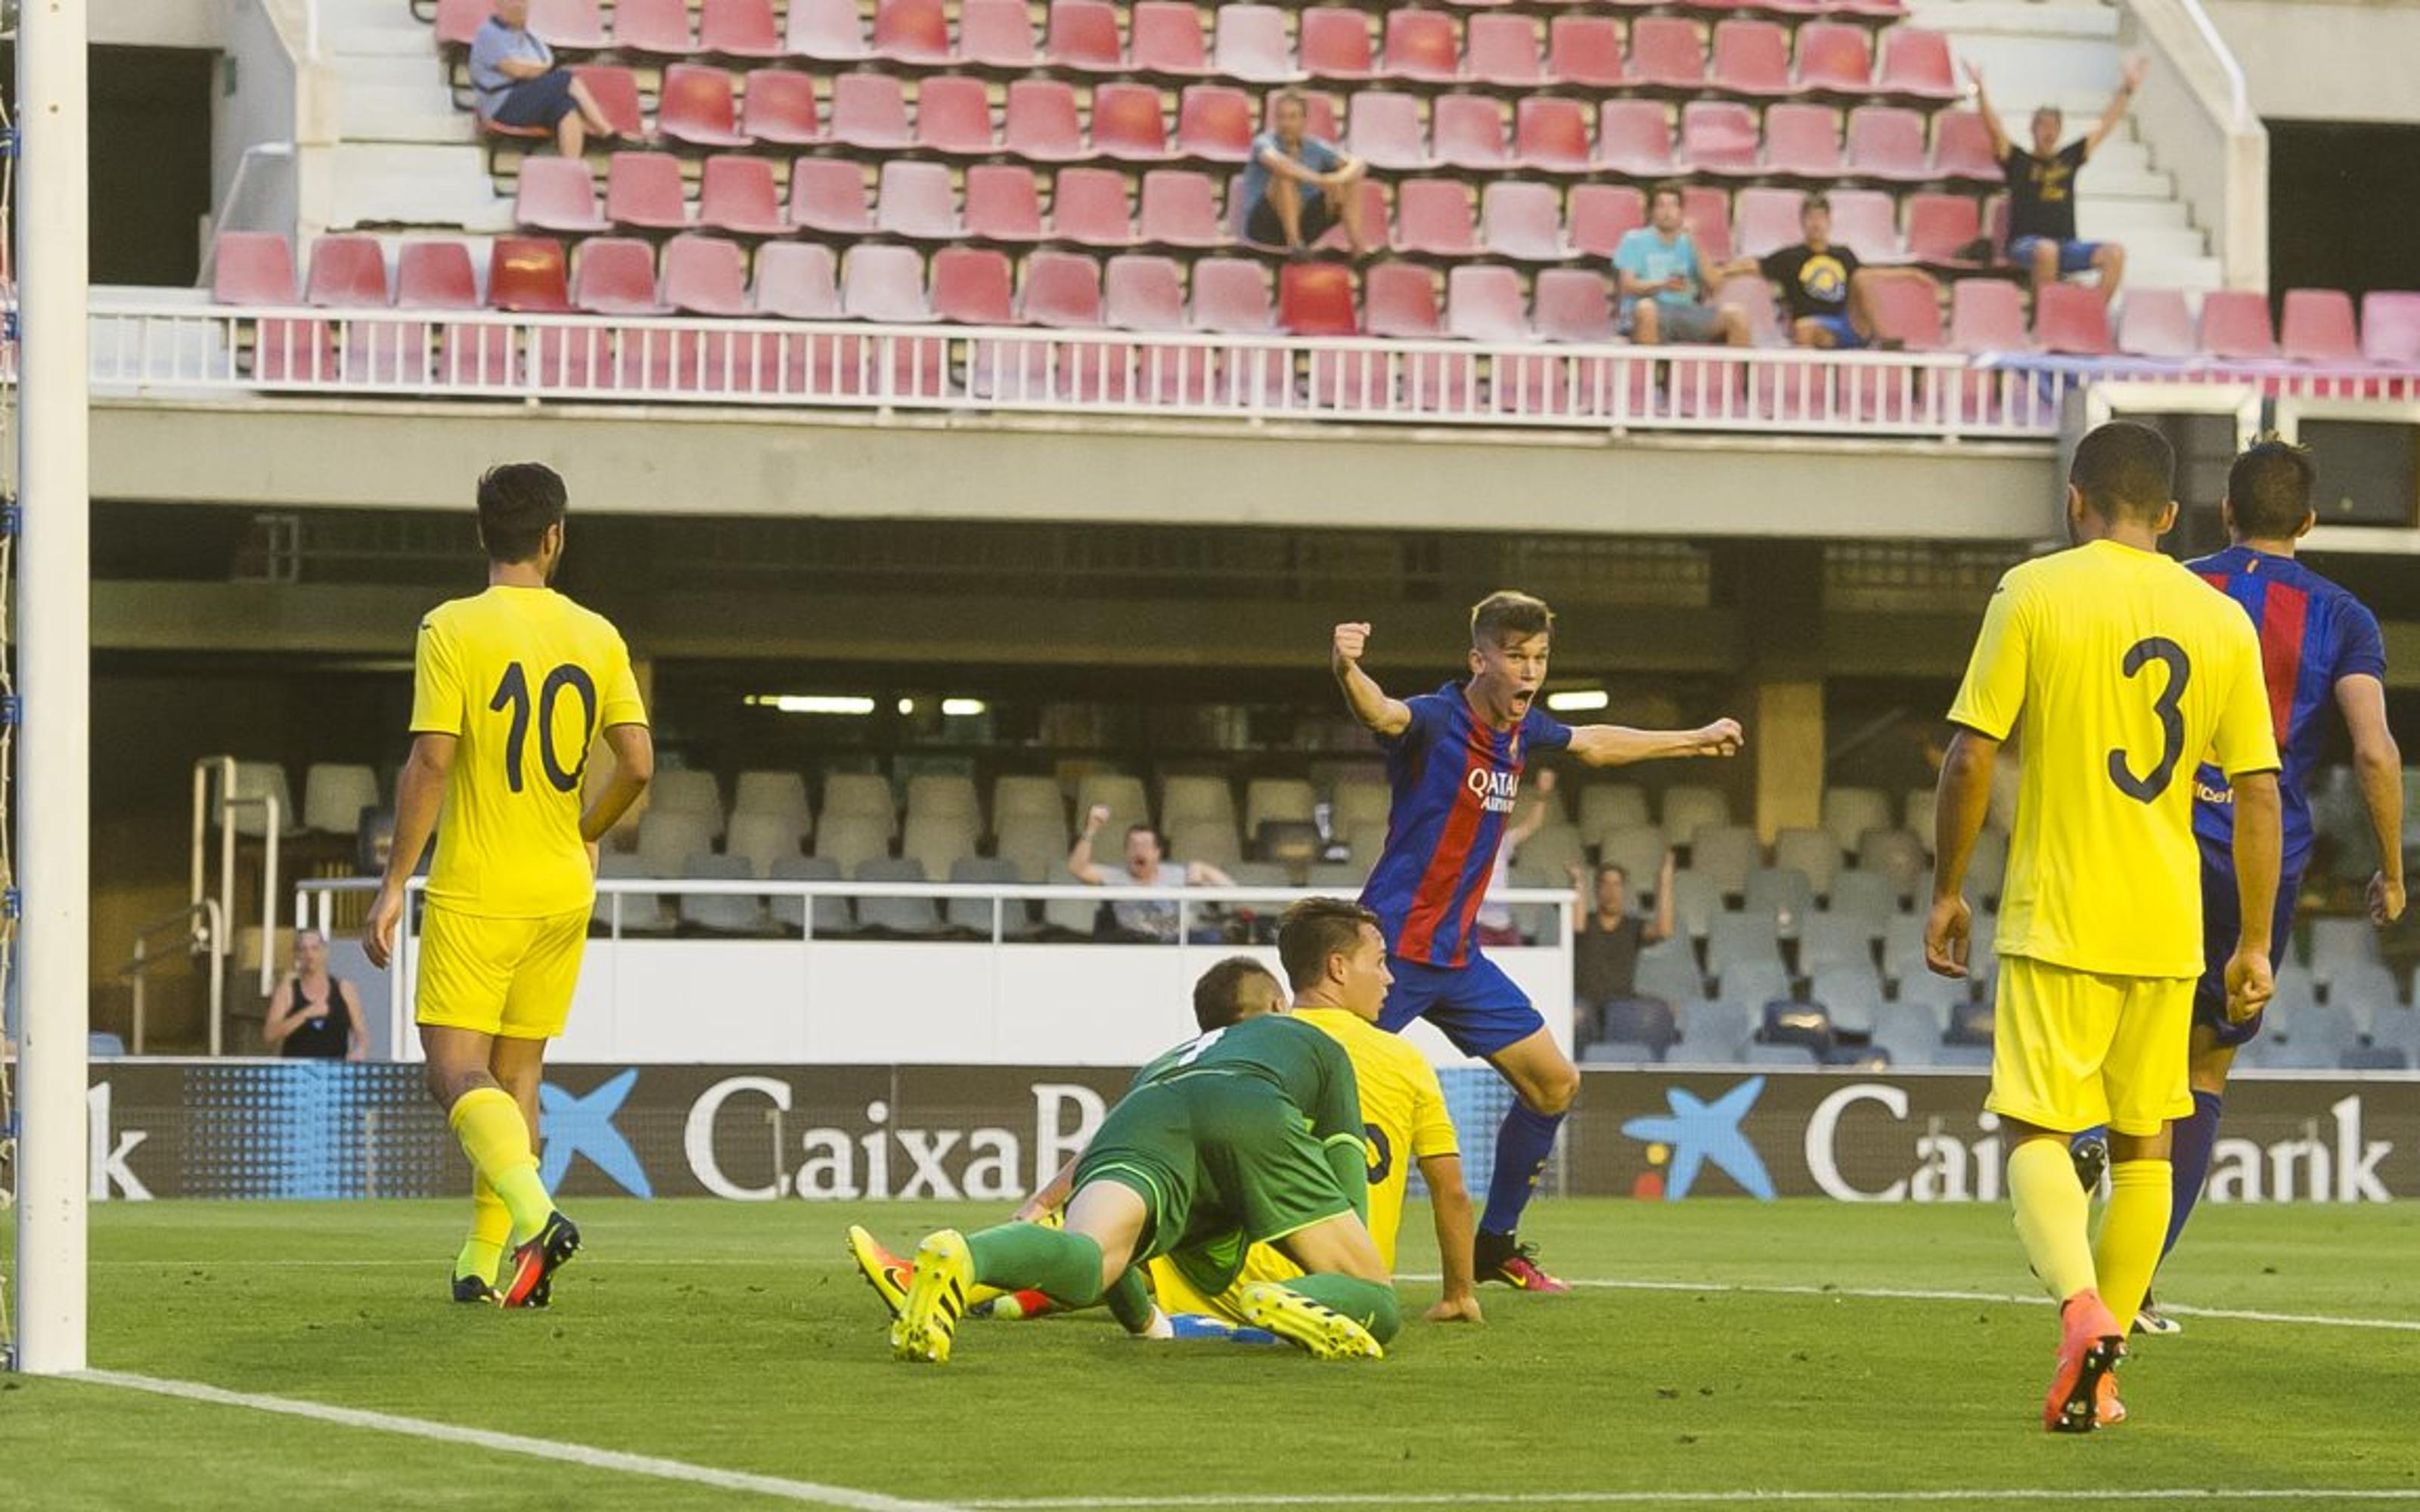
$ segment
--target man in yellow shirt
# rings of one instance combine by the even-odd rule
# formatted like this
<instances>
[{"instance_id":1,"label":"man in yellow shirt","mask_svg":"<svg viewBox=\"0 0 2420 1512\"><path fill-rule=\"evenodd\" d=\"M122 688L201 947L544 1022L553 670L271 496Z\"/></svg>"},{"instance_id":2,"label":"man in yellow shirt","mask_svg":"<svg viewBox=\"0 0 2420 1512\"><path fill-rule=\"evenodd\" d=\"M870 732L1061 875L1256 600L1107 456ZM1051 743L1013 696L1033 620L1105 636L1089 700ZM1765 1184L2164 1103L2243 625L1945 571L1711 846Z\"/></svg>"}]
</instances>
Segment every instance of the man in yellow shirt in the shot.
<instances>
[{"instance_id":1,"label":"man in yellow shirt","mask_svg":"<svg viewBox=\"0 0 2420 1512\"><path fill-rule=\"evenodd\" d=\"M579 1249L579 1230L553 1207L537 1173L538 1093L546 1041L563 1030L593 905L596 844L644 790L653 771L652 739L626 646L610 623L551 589L565 549L566 486L546 466L523 462L494 467L478 483L479 532L489 563L488 591L440 605L422 621L415 656L412 749L398 782L393 854L364 933L371 963L388 968L411 876L435 830L417 972L416 1011L430 1088L475 1170L473 1228L454 1265L456 1301L545 1306L553 1272ZM590 749L601 733L616 763L613 777L583 814L581 795ZM507 1242L515 1245L504 1276L495 1274Z\"/></svg>"},{"instance_id":2,"label":"man in yellow shirt","mask_svg":"<svg viewBox=\"0 0 2420 1512\"><path fill-rule=\"evenodd\" d=\"M2195 764L2207 756L2226 772L2238 798L2233 844L2242 926L2225 974L2232 1017L2249 1017L2271 996L2270 934L2280 853L2279 764L2256 635L2242 610L2156 547L2175 518L2172 450L2159 434L2136 424L2098 426L2077 446L2066 510L2074 548L2011 568L1996 590L1949 717L1959 728L1944 761L1937 803L1935 886L1926 930L1927 964L1941 976L1964 977L1971 915L1961 892L2000 746L2023 721L2022 793L2002 897L1991 1109L2004 1120L2017 1229L2035 1271L2061 1302L2062 1342L2043 1416L2049 1429L2081 1433L2123 1417L2111 1375L2159 1257L2171 1206L2170 1121L2194 1110L2186 1076L2195 983L2203 969L2199 859L2193 825ZM2102 1122L2111 1128L2111 1196L2097 1249L2089 1236L2089 1198L2075 1180L2067 1148L2073 1134Z\"/></svg>"}]
</instances>

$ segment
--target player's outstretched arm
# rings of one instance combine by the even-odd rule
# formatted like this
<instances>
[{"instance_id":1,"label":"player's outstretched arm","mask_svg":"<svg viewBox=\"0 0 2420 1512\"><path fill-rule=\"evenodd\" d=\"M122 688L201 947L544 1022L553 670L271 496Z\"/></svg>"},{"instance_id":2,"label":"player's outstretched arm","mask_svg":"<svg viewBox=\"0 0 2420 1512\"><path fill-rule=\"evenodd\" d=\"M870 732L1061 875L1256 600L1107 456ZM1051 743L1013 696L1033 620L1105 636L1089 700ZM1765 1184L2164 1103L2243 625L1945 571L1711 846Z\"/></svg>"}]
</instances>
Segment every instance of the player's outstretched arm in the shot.
<instances>
[{"instance_id":1,"label":"player's outstretched arm","mask_svg":"<svg viewBox=\"0 0 2420 1512\"><path fill-rule=\"evenodd\" d=\"M364 927L364 947L372 964L383 970L391 962L395 932L402 915L405 887L433 835L459 743L456 735L424 732L416 735L397 782L396 825L387 869Z\"/></svg>"},{"instance_id":2,"label":"player's outstretched arm","mask_svg":"<svg viewBox=\"0 0 2420 1512\"><path fill-rule=\"evenodd\" d=\"M1383 736L1399 735L1410 727L1412 717L1410 707L1401 701L1390 699L1360 665L1373 629L1368 623L1356 622L1337 625L1333 634L1330 664L1355 718L1366 728Z\"/></svg>"},{"instance_id":3,"label":"player's outstretched arm","mask_svg":"<svg viewBox=\"0 0 2420 1512\"><path fill-rule=\"evenodd\" d=\"M2229 1019L2240 1023L2260 1010L2274 993L2271 964L2272 928L2282 857L2282 807L2277 774L2273 771L2228 775L2233 800L2232 858L2237 879L2241 925L2235 951L2225 971Z\"/></svg>"},{"instance_id":4,"label":"player's outstretched arm","mask_svg":"<svg viewBox=\"0 0 2420 1512\"><path fill-rule=\"evenodd\" d=\"M1429 1189L1439 1255L1442 1284L1441 1300L1424 1315L1432 1322L1483 1320L1475 1290L1473 1250L1475 1221L1458 1154L1423 1157L1418 1165Z\"/></svg>"},{"instance_id":5,"label":"player's outstretched arm","mask_svg":"<svg viewBox=\"0 0 2420 1512\"><path fill-rule=\"evenodd\" d=\"M1966 976L1971 914L1962 892L1972 851L1988 814L1993 769L2002 742L1962 726L1954 733L1944 757L1936 800L1935 865L1931 905L1925 931L1926 964L1934 974L1961 979Z\"/></svg>"},{"instance_id":6,"label":"player's outstretched arm","mask_svg":"<svg viewBox=\"0 0 2420 1512\"><path fill-rule=\"evenodd\" d=\"M616 763L611 779L582 818L581 831L583 841L593 846L601 841L644 793L653 779L654 754L650 729L643 724L620 724L608 727L602 734Z\"/></svg>"},{"instance_id":7,"label":"player's outstretched arm","mask_svg":"<svg viewBox=\"0 0 2420 1512\"><path fill-rule=\"evenodd\" d=\"M2370 884L2368 901L2373 922L2381 927L2400 918L2406 904L2402 859L2403 797L2400 750L2387 721L2382 682L2375 676L2360 673L2340 678L2335 685L2336 699L2352 739L2354 769L2377 842L2380 865Z\"/></svg>"},{"instance_id":8,"label":"player's outstretched arm","mask_svg":"<svg viewBox=\"0 0 2420 1512\"><path fill-rule=\"evenodd\" d=\"M1737 754L1745 740L1738 720L1727 717L1695 730L1653 731L1609 725L1578 726L1573 730L1571 750L1577 759L1590 766L1606 767L1661 759L1698 757L1728 757Z\"/></svg>"}]
</instances>

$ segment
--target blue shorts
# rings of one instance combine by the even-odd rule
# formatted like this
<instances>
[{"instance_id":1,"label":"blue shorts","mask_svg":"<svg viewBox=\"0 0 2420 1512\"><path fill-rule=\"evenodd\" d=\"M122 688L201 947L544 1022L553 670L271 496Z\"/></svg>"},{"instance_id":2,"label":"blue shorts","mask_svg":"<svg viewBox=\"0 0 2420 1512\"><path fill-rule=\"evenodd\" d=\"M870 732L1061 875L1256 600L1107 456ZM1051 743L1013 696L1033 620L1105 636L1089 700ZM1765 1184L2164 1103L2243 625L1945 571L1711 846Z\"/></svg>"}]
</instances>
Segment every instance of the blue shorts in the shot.
<instances>
[{"instance_id":1,"label":"blue shorts","mask_svg":"<svg viewBox=\"0 0 2420 1512\"><path fill-rule=\"evenodd\" d=\"M1416 1019L1427 1019L1466 1056L1488 1057L1545 1027L1545 1022L1522 989L1483 955L1473 951L1464 967L1440 967L1390 955L1388 963L1393 980L1377 1022L1383 1030L1399 1032Z\"/></svg>"},{"instance_id":2,"label":"blue shorts","mask_svg":"<svg viewBox=\"0 0 2420 1512\"><path fill-rule=\"evenodd\" d=\"M1867 338L1858 332L1854 323L1846 314L1805 316L1800 318L1832 333L1835 349L1857 349L1868 346Z\"/></svg>"},{"instance_id":3,"label":"blue shorts","mask_svg":"<svg viewBox=\"0 0 2420 1512\"><path fill-rule=\"evenodd\" d=\"M568 69L559 69L515 84L488 117L496 124L516 127L552 127L578 108L570 94L574 77Z\"/></svg>"},{"instance_id":4,"label":"blue shorts","mask_svg":"<svg viewBox=\"0 0 2420 1512\"><path fill-rule=\"evenodd\" d=\"M2090 270L2102 246L2101 242L2071 239L2058 242L2058 271L2064 275L2080 273ZM2032 262L2036 247L2049 239L2039 237L2022 237L2010 241L2006 249L2009 263L2024 266Z\"/></svg>"},{"instance_id":5,"label":"blue shorts","mask_svg":"<svg viewBox=\"0 0 2420 1512\"><path fill-rule=\"evenodd\" d=\"M2196 985L2194 1002L2194 1023L2213 1029L2218 1045L2239 1047L2258 1036L2266 1011L2237 1024L2227 1017L2225 967L2232 956L2240 928L2239 900L2230 849L2208 838L2196 836L2200 846L2204 923L2205 972ZM2291 938L2296 899L2310 853L2305 848L2288 853L2283 859L2274 913L2270 960L2273 971L2281 966Z\"/></svg>"}]
</instances>

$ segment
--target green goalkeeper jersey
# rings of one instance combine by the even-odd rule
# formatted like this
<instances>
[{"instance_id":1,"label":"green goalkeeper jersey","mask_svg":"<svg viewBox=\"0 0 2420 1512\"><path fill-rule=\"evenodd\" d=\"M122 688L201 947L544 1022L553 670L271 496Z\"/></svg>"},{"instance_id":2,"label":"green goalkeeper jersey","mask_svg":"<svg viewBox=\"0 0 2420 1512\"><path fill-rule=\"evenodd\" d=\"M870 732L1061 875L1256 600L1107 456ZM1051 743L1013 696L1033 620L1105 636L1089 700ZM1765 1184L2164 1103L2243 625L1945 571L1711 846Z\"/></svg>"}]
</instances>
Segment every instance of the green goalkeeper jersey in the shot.
<instances>
[{"instance_id":1,"label":"green goalkeeper jersey","mask_svg":"<svg viewBox=\"0 0 2420 1512\"><path fill-rule=\"evenodd\" d=\"M1250 1076L1270 1084L1305 1115L1311 1137L1322 1142L1338 1134L1361 1138L1362 1127L1357 1085L1351 1060L1333 1038L1286 1013L1260 1015L1220 1029L1209 1031L1158 1057L1139 1072L1128 1092L1201 1074L1217 1073Z\"/></svg>"}]
</instances>

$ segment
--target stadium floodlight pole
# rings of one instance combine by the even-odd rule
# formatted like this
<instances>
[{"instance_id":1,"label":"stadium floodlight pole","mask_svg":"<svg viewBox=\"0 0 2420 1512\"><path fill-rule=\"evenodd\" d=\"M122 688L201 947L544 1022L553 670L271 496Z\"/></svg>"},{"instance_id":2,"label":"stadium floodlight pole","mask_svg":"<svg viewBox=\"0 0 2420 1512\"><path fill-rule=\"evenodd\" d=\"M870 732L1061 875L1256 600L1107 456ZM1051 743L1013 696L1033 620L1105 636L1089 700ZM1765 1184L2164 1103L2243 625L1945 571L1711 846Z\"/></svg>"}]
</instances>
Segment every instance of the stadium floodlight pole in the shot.
<instances>
[{"instance_id":1,"label":"stadium floodlight pole","mask_svg":"<svg viewBox=\"0 0 2420 1512\"><path fill-rule=\"evenodd\" d=\"M87 380L87 0L25 0L18 7L16 210L19 409L18 687L23 712L18 735L17 875L22 890L19 933L22 1033L19 1068L17 1368L42 1375L81 1371L86 1364L86 1273L89 726L89 480Z\"/></svg>"}]
</instances>

